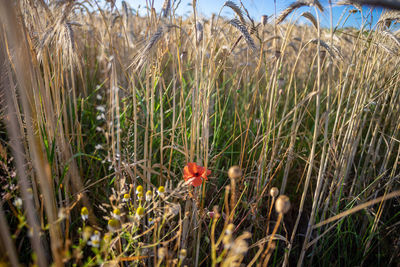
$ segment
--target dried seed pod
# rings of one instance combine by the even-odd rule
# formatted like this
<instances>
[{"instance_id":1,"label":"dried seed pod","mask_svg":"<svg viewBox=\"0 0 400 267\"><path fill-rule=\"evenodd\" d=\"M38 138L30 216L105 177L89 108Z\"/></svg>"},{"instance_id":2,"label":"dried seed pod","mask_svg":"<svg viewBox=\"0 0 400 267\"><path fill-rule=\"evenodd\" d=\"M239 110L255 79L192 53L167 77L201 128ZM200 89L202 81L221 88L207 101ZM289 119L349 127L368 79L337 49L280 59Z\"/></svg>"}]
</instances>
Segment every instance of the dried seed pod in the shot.
<instances>
[{"instance_id":1,"label":"dried seed pod","mask_svg":"<svg viewBox=\"0 0 400 267\"><path fill-rule=\"evenodd\" d=\"M276 198L279 194L279 189L276 187L272 187L270 190L270 196L274 198Z\"/></svg>"},{"instance_id":2,"label":"dried seed pod","mask_svg":"<svg viewBox=\"0 0 400 267\"><path fill-rule=\"evenodd\" d=\"M288 197L285 195L280 195L277 199L275 203L275 208L277 213L281 213L284 214L288 212L290 208L290 202L289 197Z\"/></svg>"},{"instance_id":3,"label":"dried seed pod","mask_svg":"<svg viewBox=\"0 0 400 267\"><path fill-rule=\"evenodd\" d=\"M228 174L229 178L233 179L237 179L241 177L242 175L242 171L239 166L233 166L228 170Z\"/></svg>"}]
</instances>

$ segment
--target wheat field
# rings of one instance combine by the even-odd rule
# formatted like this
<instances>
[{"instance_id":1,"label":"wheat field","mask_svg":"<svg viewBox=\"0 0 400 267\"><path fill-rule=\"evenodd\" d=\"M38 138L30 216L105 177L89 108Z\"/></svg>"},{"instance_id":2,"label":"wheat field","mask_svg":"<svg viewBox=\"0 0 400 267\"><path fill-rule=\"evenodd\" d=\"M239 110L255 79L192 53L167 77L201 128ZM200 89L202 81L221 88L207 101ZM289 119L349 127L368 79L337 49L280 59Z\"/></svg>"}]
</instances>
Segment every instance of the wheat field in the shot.
<instances>
[{"instance_id":1,"label":"wheat field","mask_svg":"<svg viewBox=\"0 0 400 267\"><path fill-rule=\"evenodd\" d=\"M400 13L387 8L373 25L371 15L355 1L349 1L338 23L332 24L332 4L322 5L318 0L296 1L279 14L253 18L246 8L246 3L227 1L218 13L206 18L197 13L195 0L188 18L175 14L178 2L166 0L163 6L149 6L145 14L140 14L126 2L19 0L2 0L0 4L0 252L0 266L355 266L397 266L400 253L399 119L400 105L400 36L396 26ZM345 27L346 20L353 16L363 17L361 28ZM321 15L331 18L331 24L328 28L321 25ZM223 17L220 12L226 9L234 13L233 17Z\"/></svg>"}]
</instances>

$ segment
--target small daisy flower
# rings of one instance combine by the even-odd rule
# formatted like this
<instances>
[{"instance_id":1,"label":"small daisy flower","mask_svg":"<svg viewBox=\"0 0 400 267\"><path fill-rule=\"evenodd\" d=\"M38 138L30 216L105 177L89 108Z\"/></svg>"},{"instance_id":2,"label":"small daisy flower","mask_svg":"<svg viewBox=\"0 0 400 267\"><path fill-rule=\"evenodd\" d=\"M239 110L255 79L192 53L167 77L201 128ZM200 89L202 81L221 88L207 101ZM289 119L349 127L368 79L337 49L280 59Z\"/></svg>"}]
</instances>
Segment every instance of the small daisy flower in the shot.
<instances>
[{"instance_id":1,"label":"small daisy flower","mask_svg":"<svg viewBox=\"0 0 400 267\"><path fill-rule=\"evenodd\" d=\"M112 232L116 231L118 230L120 226L120 222L116 219L111 219L109 220L108 221L108 229Z\"/></svg>"},{"instance_id":2,"label":"small daisy flower","mask_svg":"<svg viewBox=\"0 0 400 267\"><path fill-rule=\"evenodd\" d=\"M112 215L115 219L119 220L121 215L121 213L119 209L117 207L115 210L114 208Z\"/></svg>"},{"instance_id":3,"label":"small daisy flower","mask_svg":"<svg viewBox=\"0 0 400 267\"><path fill-rule=\"evenodd\" d=\"M103 147L101 144L97 144L95 147L95 150L99 150L104 148Z\"/></svg>"},{"instance_id":4,"label":"small daisy flower","mask_svg":"<svg viewBox=\"0 0 400 267\"><path fill-rule=\"evenodd\" d=\"M149 218L148 221L149 226L154 224L155 220L153 218Z\"/></svg>"},{"instance_id":5,"label":"small daisy flower","mask_svg":"<svg viewBox=\"0 0 400 267\"><path fill-rule=\"evenodd\" d=\"M122 201L125 202L129 202L130 200L130 195L126 193L126 194L123 195L123 197Z\"/></svg>"},{"instance_id":6,"label":"small daisy flower","mask_svg":"<svg viewBox=\"0 0 400 267\"><path fill-rule=\"evenodd\" d=\"M136 194L143 193L143 187L140 185L136 187Z\"/></svg>"},{"instance_id":7,"label":"small daisy flower","mask_svg":"<svg viewBox=\"0 0 400 267\"><path fill-rule=\"evenodd\" d=\"M103 113L105 112L105 107L103 106L98 106L97 105L96 110Z\"/></svg>"},{"instance_id":8,"label":"small daisy flower","mask_svg":"<svg viewBox=\"0 0 400 267\"><path fill-rule=\"evenodd\" d=\"M145 198L147 202L148 200L148 202L152 200L152 195L153 195L152 191L148 190L146 193L146 197Z\"/></svg>"},{"instance_id":9,"label":"small daisy flower","mask_svg":"<svg viewBox=\"0 0 400 267\"><path fill-rule=\"evenodd\" d=\"M100 232L96 230L92 236L91 235L89 242L88 240L88 245L89 245L93 247L98 248L100 245Z\"/></svg>"},{"instance_id":10,"label":"small daisy flower","mask_svg":"<svg viewBox=\"0 0 400 267\"><path fill-rule=\"evenodd\" d=\"M89 216L89 212L87 208L86 207L82 207L81 212L81 216L83 221L86 221L87 220Z\"/></svg>"},{"instance_id":11,"label":"small daisy flower","mask_svg":"<svg viewBox=\"0 0 400 267\"><path fill-rule=\"evenodd\" d=\"M106 118L104 114L105 113L103 113L99 114L96 118L99 122L101 120L106 120Z\"/></svg>"},{"instance_id":12,"label":"small daisy flower","mask_svg":"<svg viewBox=\"0 0 400 267\"><path fill-rule=\"evenodd\" d=\"M144 216L145 212L145 209L141 206L139 206L136 211L135 217L137 217L135 218L139 220Z\"/></svg>"},{"instance_id":13,"label":"small daisy flower","mask_svg":"<svg viewBox=\"0 0 400 267\"><path fill-rule=\"evenodd\" d=\"M160 186L157 191L157 194L161 197L163 197L165 193L165 187L164 186Z\"/></svg>"},{"instance_id":14,"label":"small daisy flower","mask_svg":"<svg viewBox=\"0 0 400 267\"><path fill-rule=\"evenodd\" d=\"M87 241L91 236L93 231L92 227L88 226L84 227L82 234L82 237L84 241Z\"/></svg>"},{"instance_id":15,"label":"small daisy flower","mask_svg":"<svg viewBox=\"0 0 400 267\"><path fill-rule=\"evenodd\" d=\"M141 192L137 193L137 197L139 201L140 200L143 198L143 194L144 193Z\"/></svg>"},{"instance_id":16,"label":"small daisy flower","mask_svg":"<svg viewBox=\"0 0 400 267\"><path fill-rule=\"evenodd\" d=\"M21 198L17 197L14 201L13 203L15 207L17 207L19 210L22 206L22 202L23 203Z\"/></svg>"}]
</instances>

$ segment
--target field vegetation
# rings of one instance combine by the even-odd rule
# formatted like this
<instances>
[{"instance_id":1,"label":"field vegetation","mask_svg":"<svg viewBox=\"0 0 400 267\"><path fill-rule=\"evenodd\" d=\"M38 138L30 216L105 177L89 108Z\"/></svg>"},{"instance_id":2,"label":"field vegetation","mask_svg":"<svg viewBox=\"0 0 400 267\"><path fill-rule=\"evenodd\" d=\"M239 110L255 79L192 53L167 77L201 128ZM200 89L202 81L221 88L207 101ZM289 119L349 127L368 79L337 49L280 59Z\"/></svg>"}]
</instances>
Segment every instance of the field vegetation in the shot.
<instances>
[{"instance_id":1,"label":"field vegetation","mask_svg":"<svg viewBox=\"0 0 400 267\"><path fill-rule=\"evenodd\" d=\"M0 252L0 261L7 265L68 266L270 266L392 266L399 264L400 246L399 174L400 104L400 41L396 26L400 13L388 10L372 25L372 12L357 5L348 5L337 24L332 23L332 3L322 6L317 0L295 2L281 13L255 18L247 11L245 3L228 1L220 8L233 11L232 17L223 17L218 13L206 18L196 12L196 0L192 2L193 12L186 18L174 14L180 2L166 0L163 7L149 5L144 16L125 3L88 1L2 0L0 4ZM362 18L361 28L346 27L346 22L352 15ZM330 27L321 27L321 16L331 18Z\"/></svg>"}]
</instances>

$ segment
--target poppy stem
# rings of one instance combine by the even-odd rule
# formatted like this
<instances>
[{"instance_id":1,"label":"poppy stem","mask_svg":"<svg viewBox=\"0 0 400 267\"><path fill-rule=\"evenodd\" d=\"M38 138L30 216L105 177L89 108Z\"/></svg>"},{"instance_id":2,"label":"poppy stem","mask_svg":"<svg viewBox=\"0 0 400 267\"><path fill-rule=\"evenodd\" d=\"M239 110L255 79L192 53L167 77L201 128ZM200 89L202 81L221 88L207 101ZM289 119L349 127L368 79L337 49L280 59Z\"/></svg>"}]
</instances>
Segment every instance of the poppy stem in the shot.
<instances>
[{"instance_id":1,"label":"poppy stem","mask_svg":"<svg viewBox=\"0 0 400 267\"><path fill-rule=\"evenodd\" d=\"M236 184L235 179L232 178L230 179L231 183L231 192L230 207L230 211L233 213L234 213L234 208L236 204ZM230 224L233 221L234 215L235 214L231 214L229 217L230 219Z\"/></svg>"}]
</instances>

